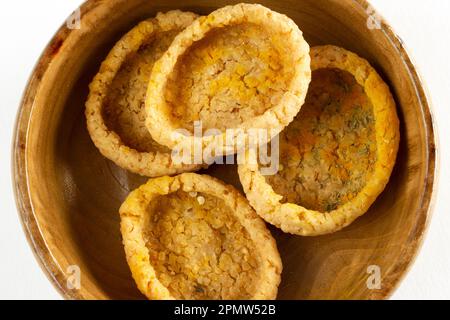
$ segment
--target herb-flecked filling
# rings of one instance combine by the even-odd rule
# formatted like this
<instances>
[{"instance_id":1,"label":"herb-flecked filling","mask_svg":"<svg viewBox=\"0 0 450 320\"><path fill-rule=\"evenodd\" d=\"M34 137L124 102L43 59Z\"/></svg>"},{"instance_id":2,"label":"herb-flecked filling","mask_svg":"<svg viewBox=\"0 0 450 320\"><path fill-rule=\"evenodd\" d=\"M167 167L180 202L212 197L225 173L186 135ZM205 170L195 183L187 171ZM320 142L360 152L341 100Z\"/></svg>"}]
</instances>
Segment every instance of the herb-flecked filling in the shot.
<instances>
[{"instance_id":1,"label":"herb-flecked filling","mask_svg":"<svg viewBox=\"0 0 450 320\"><path fill-rule=\"evenodd\" d=\"M275 192L283 196L283 202L295 203L308 209L323 212L330 212L351 200L362 190L374 169L377 157L377 151L373 107L364 90L350 73L337 69L320 69L313 72L312 80L305 103L294 121L280 135L280 171L275 175L266 177L266 181L272 186Z\"/></svg>"}]
</instances>

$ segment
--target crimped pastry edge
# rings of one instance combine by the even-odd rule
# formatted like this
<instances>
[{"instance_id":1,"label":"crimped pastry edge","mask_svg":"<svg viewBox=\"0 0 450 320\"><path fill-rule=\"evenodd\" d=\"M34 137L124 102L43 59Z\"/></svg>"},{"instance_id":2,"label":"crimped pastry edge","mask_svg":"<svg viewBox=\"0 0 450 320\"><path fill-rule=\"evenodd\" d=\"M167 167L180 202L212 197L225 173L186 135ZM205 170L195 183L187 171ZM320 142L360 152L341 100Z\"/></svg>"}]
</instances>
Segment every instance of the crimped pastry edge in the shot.
<instances>
[{"instance_id":1,"label":"crimped pastry edge","mask_svg":"<svg viewBox=\"0 0 450 320\"><path fill-rule=\"evenodd\" d=\"M102 114L104 100L107 95L107 91L121 67L131 53L136 52L142 45L146 41L157 32L161 32L185 28L197 18L197 14L175 10L164 13L158 13L156 17L141 22L118 41L102 64L98 73L90 84L90 91L86 106L85 114L87 121L87 127L92 140L101 153L119 166L130 171L144 176L153 177L176 174L188 171L194 171L200 169L200 165L175 164L170 153L154 152L141 152L126 145L118 134L107 127Z\"/></svg>"},{"instance_id":2,"label":"crimped pastry edge","mask_svg":"<svg viewBox=\"0 0 450 320\"><path fill-rule=\"evenodd\" d=\"M268 142L285 128L294 119L304 102L311 77L309 47L308 43L304 40L302 32L294 22L285 15L273 11L259 4L248 4L242 3L237 5L227 6L219 9L204 17L199 18L176 37L168 50L155 65L149 84L146 103L147 117L146 125L155 141L172 149L180 147L184 150L190 149L192 145L202 146L203 150L210 149L219 152L215 156L235 154L248 145L261 144L260 140L246 133L249 129L258 128L268 129ZM227 134L198 137L174 134L177 129L171 123L168 116L164 94L168 78L174 69L178 60L188 49L194 43L205 37L211 29L238 24L243 22L249 22L263 25L281 31L286 34L286 41L292 43L292 47L298 49L291 54L297 58L298 63L292 67L296 70L295 75L290 84L289 89L283 96L279 104L259 116L244 121L238 128L234 128L234 144L223 144L227 139ZM243 131L244 135L237 138Z\"/></svg>"},{"instance_id":3,"label":"crimped pastry edge","mask_svg":"<svg viewBox=\"0 0 450 320\"><path fill-rule=\"evenodd\" d=\"M200 192L220 198L228 205L238 220L246 230L254 243L261 258L260 263L260 274L257 286L257 290L252 298L256 300L265 299L276 299L279 284L281 280L282 264L275 241L263 220L257 215L248 203L247 199L233 187L225 184L219 180L209 176L192 173L185 173L174 177L163 177L151 179L145 184L130 194L119 210L121 219L121 229L127 261L130 267L133 276L140 291L148 298L154 300L173 300L174 298L169 291L158 279L154 269L150 263L150 256L143 237L144 225L144 216L148 205L154 198L181 190L185 192Z\"/></svg>"},{"instance_id":4,"label":"crimped pastry edge","mask_svg":"<svg viewBox=\"0 0 450 320\"><path fill-rule=\"evenodd\" d=\"M399 146L400 134L395 102L388 86L368 61L351 52L339 47L329 45L311 48L311 71L324 68L337 68L351 73L359 84L363 87L374 108L375 126L377 146L377 160L374 170L366 185L353 200L330 212L321 212L307 209L294 203L281 203L282 197L273 190L259 170L254 151L250 150L247 153L248 162L239 166L238 171L240 179L249 202L259 215L267 221L288 233L305 236L316 236L336 232L349 225L356 219L365 213L384 189L388 182L394 166Z\"/></svg>"}]
</instances>

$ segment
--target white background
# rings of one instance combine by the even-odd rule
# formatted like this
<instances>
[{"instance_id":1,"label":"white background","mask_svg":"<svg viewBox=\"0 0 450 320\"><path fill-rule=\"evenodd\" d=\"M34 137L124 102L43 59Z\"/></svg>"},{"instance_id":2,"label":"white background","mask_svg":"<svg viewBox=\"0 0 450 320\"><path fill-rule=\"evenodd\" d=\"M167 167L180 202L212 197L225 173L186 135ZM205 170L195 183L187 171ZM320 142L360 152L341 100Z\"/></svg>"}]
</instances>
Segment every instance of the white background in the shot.
<instances>
[{"instance_id":1,"label":"white background","mask_svg":"<svg viewBox=\"0 0 450 320\"><path fill-rule=\"evenodd\" d=\"M0 6L0 33L1 45L0 72L0 205L0 299L61 299L40 269L29 248L19 222L13 197L10 174L11 140L16 113L24 87L35 63L47 43L64 20L82 2L79 0L17 0L4 2ZM417 260L412 269L394 295L392 299L450 299L450 194L449 190L450 184L450 107L449 103L450 81L450 1L446 0L423 1L419 0L372 0L373 7L377 8L404 40L427 85L434 104L434 113L440 136L441 163L439 192L434 215L425 243Z\"/></svg>"}]
</instances>

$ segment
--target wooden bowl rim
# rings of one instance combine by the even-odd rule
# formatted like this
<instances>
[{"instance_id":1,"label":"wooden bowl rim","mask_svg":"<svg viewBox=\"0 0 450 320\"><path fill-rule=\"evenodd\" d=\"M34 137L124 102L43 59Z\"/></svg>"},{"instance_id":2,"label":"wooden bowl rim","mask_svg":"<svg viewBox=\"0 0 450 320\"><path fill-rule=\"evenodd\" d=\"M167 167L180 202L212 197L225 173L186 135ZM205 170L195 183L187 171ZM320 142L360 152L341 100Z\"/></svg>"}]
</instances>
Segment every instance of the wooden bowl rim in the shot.
<instances>
[{"instance_id":1,"label":"wooden bowl rim","mask_svg":"<svg viewBox=\"0 0 450 320\"><path fill-rule=\"evenodd\" d=\"M17 113L12 146L12 180L17 209L25 235L36 259L49 280L61 296L65 299L87 299L80 291L69 290L65 284L67 280L57 261L53 259L52 255L46 244L36 217L37 213L33 207L30 196L25 153L27 146L28 125L32 114L34 95L38 90L42 79L52 61L54 55L73 31L63 24L43 51L28 81ZM422 246L425 234L429 226L435 202L439 168L438 139L435 133L435 124L429 95L415 65L409 55L402 40L393 30L383 17L380 29L392 44L406 65L420 101L428 144L426 155L428 160L425 187L422 194L422 204L416 213L416 219L417 223L410 236L415 240L408 250L404 249L403 262L397 262L393 270L398 267L403 268L405 272L393 274L389 290L383 292L382 298L387 299L392 295L406 275L414 262ZM86 0L80 7L83 15L94 9L102 2L98 0ZM351 0L365 11L371 7L367 0Z\"/></svg>"}]
</instances>

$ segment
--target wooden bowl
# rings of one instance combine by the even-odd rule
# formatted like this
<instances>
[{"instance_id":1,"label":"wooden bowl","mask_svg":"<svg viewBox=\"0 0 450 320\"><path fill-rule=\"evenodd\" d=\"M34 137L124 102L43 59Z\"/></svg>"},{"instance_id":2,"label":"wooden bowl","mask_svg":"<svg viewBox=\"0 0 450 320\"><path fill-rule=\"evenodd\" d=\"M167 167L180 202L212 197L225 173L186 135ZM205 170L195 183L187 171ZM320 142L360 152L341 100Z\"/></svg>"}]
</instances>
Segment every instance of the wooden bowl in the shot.
<instances>
[{"instance_id":1,"label":"wooden bowl","mask_svg":"<svg viewBox=\"0 0 450 320\"><path fill-rule=\"evenodd\" d=\"M177 8L206 14L219 7L238 1L116 0L105 1L91 0L81 6L81 29L72 30L63 25L42 55L27 87L18 116L14 148L14 172L17 204L26 234L39 262L53 284L65 298L84 299L142 299L126 264L119 228L118 207L130 191L146 180L122 170L100 155L88 136L83 112L90 82L108 52L119 38L140 20L153 16L158 12ZM278 297L282 299L377 299L389 297L409 268L422 242L431 211L436 177L436 150L430 106L419 77L400 40L384 21L379 29L369 29L376 21L369 20L370 8L365 0L294 0L276 1L260 0L261 4L288 15L297 22L310 45L331 44L342 46L368 59L389 83L395 96L401 121L401 145L396 166L389 185L367 214L342 231L328 236L309 238L289 235L273 229L284 263L283 277ZM211 167L208 172L240 187L234 166ZM67 283L75 264L81 270L81 288L71 290ZM380 284L375 278L379 269L381 277Z\"/></svg>"}]
</instances>

